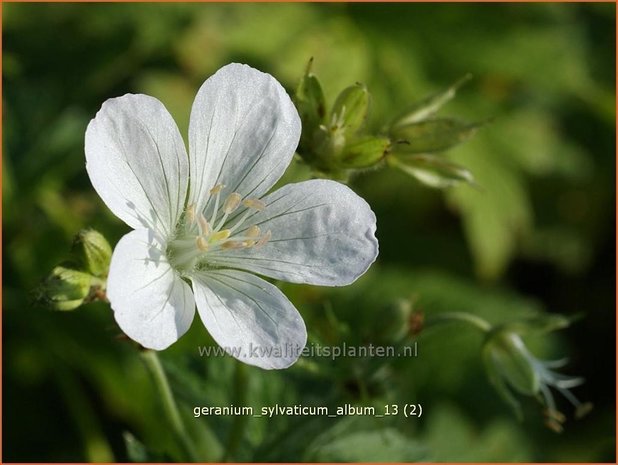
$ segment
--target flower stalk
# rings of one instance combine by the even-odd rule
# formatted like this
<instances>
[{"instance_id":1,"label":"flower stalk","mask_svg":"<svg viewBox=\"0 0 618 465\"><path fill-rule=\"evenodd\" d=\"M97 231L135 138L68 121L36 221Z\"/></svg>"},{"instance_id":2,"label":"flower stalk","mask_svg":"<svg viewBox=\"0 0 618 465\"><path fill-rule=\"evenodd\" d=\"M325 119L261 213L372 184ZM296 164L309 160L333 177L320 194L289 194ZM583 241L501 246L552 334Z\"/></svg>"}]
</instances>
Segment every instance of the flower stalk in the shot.
<instances>
[{"instance_id":1,"label":"flower stalk","mask_svg":"<svg viewBox=\"0 0 618 465\"><path fill-rule=\"evenodd\" d=\"M169 382L156 351L150 350L144 350L141 354L147 368L151 375L161 400L165 416L183 453L188 461L195 462L199 461L193 444L188 435L170 387Z\"/></svg>"}]
</instances>

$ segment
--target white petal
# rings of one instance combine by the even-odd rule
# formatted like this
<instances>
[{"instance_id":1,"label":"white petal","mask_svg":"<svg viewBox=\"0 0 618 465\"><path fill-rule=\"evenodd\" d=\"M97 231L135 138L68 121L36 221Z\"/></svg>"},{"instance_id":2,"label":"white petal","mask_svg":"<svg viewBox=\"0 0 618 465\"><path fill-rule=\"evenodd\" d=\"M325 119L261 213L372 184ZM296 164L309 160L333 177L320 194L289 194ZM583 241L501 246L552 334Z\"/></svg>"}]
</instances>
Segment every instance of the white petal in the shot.
<instances>
[{"instance_id":1,"label":"white petal","mask_svg":"<svg viewBox=\"0 0 618 465\"><path fill-rule=\"evenodd\" d=\"M195 203L199 211L206 203L210 189L220 183L226 186L225 195L235 191L244 196L258 197L267 192L282 175L289 164L299 141L301 130L301 125L297 110L281 85L271 76L242 64L230 64L220 69L203 84L196 97L191 113L189 134L190 178L191 176L189 203Z\"/></svg>"},{"instance_id":2,"label":"white petal","mask_svg":"<svg viewBox=\"0 0 618 465\"><path fill-rule=\"evenodd\" d=\"M190 286L181 279L168 263L152 231L143 229L130 232L119 241L113 253L107 285L107 292L116 320L120 327L130 338L151 349L161 350L166 348L176 341L189 329L195 313L195 303Z\"/></svg>"},{"instance_id":3,"label":"white petal","mask_svg":"<svg viewBox=\"0 0 618 465\"><path fill-rule=\"evenodd\" d=\"M204 324L215 341L231 355L245 363L267 369L275 369L286 368L295 362L301 353L306 343L307 333L302 317L281 291L271 284L251 274L233 270L201 272L192 279L198 311Z\"/></svg>"},{"instance_id":4,"label":"white petal","mask_svg":"<svg viewBox=\"0 0 618 465\"><path fill-rule=\"evenodd\" d=\"M184 205L188 181L188 159L183 141L171 116L160 101L149 96L128 94L121 97L107 100L87 128L85 141L86 167L93 186L112 212L130 226L136 229L147 227L155 230L165 238L173 232Z\"/></svg>"},{"instance_id":5,"label":"white petal","mask_svg":"<svg viewBox=\"0 0 618 465\"><path fill-rule=\"evenodd\" d=\"M271 277L297 283L334 286L348 285L362 275L375 260L378 254L378 242L375 236L376 218L368 204L348 187L336 182L327 180L312 180L294 184L289 184L262 199L267 206L264 210L251 216L246 222L246 226L257 224L262 232L271 231L273 237L261 248L240 249L217 252L211 261L217 265L244 269Z\"/></svg>"}]
</instances>

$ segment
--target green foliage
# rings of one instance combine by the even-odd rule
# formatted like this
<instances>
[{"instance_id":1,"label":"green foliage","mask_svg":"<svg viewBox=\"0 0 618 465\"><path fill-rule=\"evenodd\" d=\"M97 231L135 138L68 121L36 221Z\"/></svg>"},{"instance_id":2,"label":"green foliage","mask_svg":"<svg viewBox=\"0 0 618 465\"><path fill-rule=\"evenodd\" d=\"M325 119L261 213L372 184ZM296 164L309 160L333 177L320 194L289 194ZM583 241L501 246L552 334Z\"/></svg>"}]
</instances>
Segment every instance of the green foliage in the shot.
<instances>
[{"instance_id":1,"label":"green foliage","mask_svg":"<svg viewBox=\"0 0 618 465\"><path fill-rule=\"evenodd\" d=\"M475 137L442 153L400 153L395 160L439 184L456 176L474 180L478 188L462 185L444 192L423 188L397 169L370 170L352 178L351 186L368 201L377 215L381 257L369 273L351 287L331 289L286 284L281 287L305 317L311 343L325 345L391 344L398 350L418 343L418 357L304 357L290 370L269 373L248 366L242 376L231 357L201 358L196 347L214 344L197 318L187 336L160 355L184 422L202 460L273 461L323 460L522 461L614 461L615 451L614 319L615 109L615 6L611 4L329 4L12 4L3 5L3 282L4 416L10 427L3 430L4 458L8 461L182 461L176 442L164 424L158 395L134 345L121 336L107 303L93 302L76 312L45 312L28 294L65 256L77 231L93 226L114 244L128 229L105 208L89 183L84 168L83 139L86 126L105 99L129 92L147 93L161 99L186 135L191 102L199 85L221 65L240 60L274 75L296 99L305 127L301 149L331 120L338 96L351 86L362 104L339 155L346 171L365 171L406 146L390 140L388 124L425 129L424 145L436 135L423 121L445 121L436 111L466 120L494 117ZM585 419L573 422L571 410L562 436L546 430L534 400L522 397L523 424L514 419L488 380L479 353L484 336L458 322L419 330L418 314L428 318L450 311L470 312L494 324L519 324L523 319L535 328L525 340L532 353L543 358L573 357L569 370L588 380L577 394L598 406ZM383 406L387 404L423 403L424 417L369 419L279 416L271 418L193 417L194 406L224 406L240 400L239 378L246 388L244 404L257 408L278 404ZM541 334L561 322L546 317L555 313L588 315L562 334ZM284 176L287 183L312 176L306 163L295 162ZM475 79L443 88L470 71ZM314 57L313 69L301 78L309 57ZM364 88L372 95L367 115Z\"/></svg>"}]
</instances>

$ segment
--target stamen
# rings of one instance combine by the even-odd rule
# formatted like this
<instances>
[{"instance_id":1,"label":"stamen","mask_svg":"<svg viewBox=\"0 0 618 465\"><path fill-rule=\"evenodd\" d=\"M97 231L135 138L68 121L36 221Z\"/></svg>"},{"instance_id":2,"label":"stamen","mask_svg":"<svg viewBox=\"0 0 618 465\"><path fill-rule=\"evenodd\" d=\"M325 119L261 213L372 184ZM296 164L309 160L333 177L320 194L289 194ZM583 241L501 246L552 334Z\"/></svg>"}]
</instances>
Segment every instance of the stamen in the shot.
<instances>
[{"instance_id":1,"label":"stamen","mask_svg":"<svg viewBox=\"0 0 618 465\"><path fill-rule=\"evenodd\" d=\"M214 233L210 236L209 241L209 242L214 243L222 241L227 239L231 235L231 231L229 229L225 229Z\"/></svg>"},{"instance_id":2,"label":"stamen","mask_svg":"<svg viewBox=\"0 0 618 465\"><path fill-rule=\"evenodd\" d=\"M211 195L214 195L220 193L221 190L225 187L222 183L216 185L209 191Z\"/></svg>"},{"instance_id":3,"label":"stamen","mask_svg":"<svg viewBox=\"0 0 618 465\"><path fill-rule=\"evenodd\" d=\"M551 418L547 418L545 424L548 428L556 433L560 433L563 432L563 425L556 421Z\"/></svg>"},{"instance_id":4,"label":"stamen","mask_svg":"<svg viewBox=\"0 0 618 465\"><path fill-rule=\"evenodd\" d=\"M252 198L248 198L243 201L243 205L247 207L247 208L251 208L256 210L259 211L263 211L266 206L266 204L262 201L258 199Z\"/></svg>"},{"instance_id":5,"label":"stamen","mask_svg":"<svg viewBox=\"0 0 618 465\"><path fill-rule=\"evenodd\" d=\"M226 215L228 215L237 209L241 202L242 198L239 194L234 192L229 195L226 200L224 204L223 210Z\"/></svg>"},{"instance_id":6,"label":"stamen","mask_svg":"<svg viewBox=\"0 0 618 465\"><path fill-rule=\"evenodd\" d=\"M562 412L555 410L546 409L544 413L545 413L546 417L556 421L560 423L564 423L566 421L566 417L565 416Z\"/></svg>"},{"instance_id":7,"label":"stamen","mask_svg":"<svg viewBox=\"0 0 618 465\"><path fill-rule=\"evenodd\" d=\"M215 195L215 202L213 211L211 217L210 223L214 225L217 216L219 204L219 199L220 195L219 195L224 186L223 184L217 184L217 185L213 187L210 191L210 195Z\"/></svg>"},{"instance_id":8,"label":"stamen","mask_svg":"<svg viewBox=\"0 0 618 465\"><path fill-rule=\"evenodd\" d=\"M227 241L222 244L221 245L222 248L227 249L239 249L245 247L243 242L235 241Z\"/></svg>"},{"instance_id":9,"label":"stamen","mask_svg":"<svg viewBox=\"0 0 618 465\"><path fill-rule=\"evenodd\" d=\"M593 404L590 402L586 402L576 407L575 418L580 419L587 415L593 408Z\"/></svg>"},{"instance_id":10,"label":"stamen","mask_svg":"<svg viewBox=\"0 0 618 465\"><path fill-rule=\"evenodd\" d=\"M246 231L245 235L250 238L256 238L260 236L261 231L259 227L260 226L254 225L250 227Z\"/></svg>"},{"instance_id":11,"label":"stamen","mask_svg":"<svg viewBox=\"0 0 618 465\"><path fill-rule=\"evenodd\" d=\"M268 230L259 240L255 245L256 248L259 248L265 245L271 238L272 234L270 230Z\"/></svg>"},{"instance_id":12,"label":"stamen","mask_svg":"<svg viewBox=\"0 0 618 465\"><path fill-rule=\"evenodd\" d=\"M199 223L200 232L202 235L206 235L210 234L211 230L210 225L203 214L204 213L200 213L200 215L198 219Z\"/></svg>"},{"instance_id":13,"label":"stamen","mask_svg":"<svg viewBox=\"0 0 618 465\"><path fill-rule=\"evenodd\" d=\"M193 224L195 221L195 204L190 204L187 208L186 215L189 222L189 224Z\"/></svg>"},{"instance_id":14,"label":"stamen","mask_svg":"<svg viewBox=\"0 0 618 465\"><path fill-rule=\"evenodd\" d=\"M208 250L209 249L209 245L207 240L202 236L197 236L196 239L196 244L198 249L204 252Z\"/></svg>"}]
</instances>

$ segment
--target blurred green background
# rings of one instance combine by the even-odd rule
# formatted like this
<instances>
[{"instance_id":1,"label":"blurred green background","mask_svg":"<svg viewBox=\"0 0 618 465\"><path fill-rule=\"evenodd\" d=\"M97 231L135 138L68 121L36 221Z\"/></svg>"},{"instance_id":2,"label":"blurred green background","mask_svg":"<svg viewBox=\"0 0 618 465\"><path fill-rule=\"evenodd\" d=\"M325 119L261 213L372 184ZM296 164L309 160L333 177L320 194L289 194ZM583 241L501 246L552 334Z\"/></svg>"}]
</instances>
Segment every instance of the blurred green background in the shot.
<instances>
[{"instance_id":1,"label":"blurred green background","mask_svg":"<svg viewBox=\"0 0 618 465\"><path fill-rule=\"evenodd\" d=\"M385 342L377 328L393 299L416 297L418 307L429 315L443 311L469 311L497 323L537 312L583 313L586 317L561 334L528 341L535 354L548 358L571 357L564 373L585 376L587 383L573 392L596 407L584 420L569 420L562 435L546 429L538 403L524 398L525 421L519 423L489 385L479 355L481 336L457 324L420 333L418 358L370 360L309 358L282 373L237 366L232 358L204 359L197 355L198 344L213 344L197 317L190 332L161 356L191 435L199 442L205 460L272 461L615 461L615 4L592 4L3 4L3 461L76 461L177 460L179 453L164 422L153 385L135 348L119 338L110 309L99 302L72 312L52 312L32 302L32 290L66 254L74 234L84 226L96 227L114 243L129 230L106 209L90 185L84 167L83 139L86 126L105 99L133 91L154 95L165 103L186 136L190 106L200 84L222 65L238 60L272 74L292 93L310 56L330 102L345 87L360 80L373 94L369 126L377 131L414 100L442 89L468 72L476 76L442 112L469 120L496 119L473 139L447 155L473 172L481 189L464 186L447 192L426 189L404 174L388 169L361 174L350 184L377 213L381 256L368 274L352 286L338 290L290 285L282 287L304 316L312 340L331 344ZM289 417L236 420L230 417L192 418L192 406L295 404L332 406L347 403L367 405L422 403L422 419ZM302 168L291 167L288 180L303 176ZM561 398L558 406L572 418L572 408Z\"/></svg>"}]
</instances>

